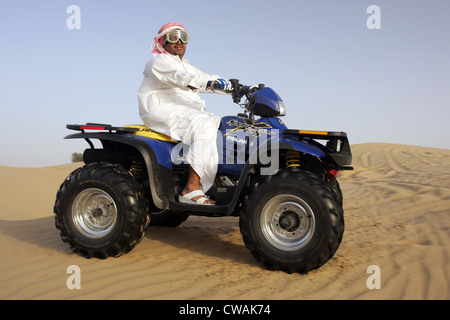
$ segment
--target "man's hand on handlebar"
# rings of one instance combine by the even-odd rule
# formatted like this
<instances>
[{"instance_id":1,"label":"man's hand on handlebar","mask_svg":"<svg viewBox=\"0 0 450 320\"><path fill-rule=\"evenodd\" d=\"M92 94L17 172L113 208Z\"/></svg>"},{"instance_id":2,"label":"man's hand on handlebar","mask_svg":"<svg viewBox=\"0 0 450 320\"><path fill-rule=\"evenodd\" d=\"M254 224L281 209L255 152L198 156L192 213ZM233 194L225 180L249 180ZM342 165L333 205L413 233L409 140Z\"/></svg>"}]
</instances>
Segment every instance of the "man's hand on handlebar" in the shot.
<instances>
[{"instance_id":1,"label":"man's hand on handlebar","mask_svg":"<svg viewBox=\"0 0 450 320\"><path fill-rule=\"evenodd\" d=\"M235 79L225 80L227 79L220 78L220 79L208 81L206 88L210 90L223 92L225 93L232 94L233 100L235 103L240 104L241 98L245 96L249 101L253 98L252 93L264 87L263 83L257 86L247 86L239 83L239 80Z\"/></svg>"},{"instance_id":2,"label":"man's hand on handlebar","mask_svg":"<svg viewBox=\"0 0 450 320\"><path fill-rule=\"evenodd\" d=\"M209 89L213 90L217 90L229 93L233 88L232 83L225 79L221 78L219 79L210 81L209 80L206 88Z\"/></svg>"}]
</instances>

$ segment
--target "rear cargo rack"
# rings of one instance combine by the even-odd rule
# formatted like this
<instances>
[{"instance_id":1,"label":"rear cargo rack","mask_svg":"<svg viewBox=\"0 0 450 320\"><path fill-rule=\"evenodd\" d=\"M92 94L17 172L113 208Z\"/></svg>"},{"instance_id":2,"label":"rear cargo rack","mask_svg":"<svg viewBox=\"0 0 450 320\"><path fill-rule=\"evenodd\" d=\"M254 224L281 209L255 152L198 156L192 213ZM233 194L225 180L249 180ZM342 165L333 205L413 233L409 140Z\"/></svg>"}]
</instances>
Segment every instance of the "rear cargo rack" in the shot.
<instances>
[{"instance_id":1,"label":"rear cargo rack","mask_svg":"<svg viewBox=\"0 0 450 320\"><path fill-rule=\"evenodd\" d=\"M84 133L86 129L87 130L107 131L111 132L114 131L118 132L131 133L137 132L138 130L137 128L121 127L116 127L109 124L89 123L83 125L75 124L70 124L66 125L67 129L80 131Z\"/></svg>"}]
</instances>

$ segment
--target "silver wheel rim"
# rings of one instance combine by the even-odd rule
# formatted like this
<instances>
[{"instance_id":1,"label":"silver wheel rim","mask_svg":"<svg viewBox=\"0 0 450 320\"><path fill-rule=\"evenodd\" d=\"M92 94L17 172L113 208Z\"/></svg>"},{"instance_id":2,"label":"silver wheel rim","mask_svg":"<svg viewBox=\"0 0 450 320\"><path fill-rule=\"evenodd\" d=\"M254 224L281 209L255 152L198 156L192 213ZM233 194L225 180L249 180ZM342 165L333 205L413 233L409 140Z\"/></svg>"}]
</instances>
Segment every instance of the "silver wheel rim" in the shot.
<instances>
[{"instance_id":1,"label":"silver wheel rim","mask_svg":"<svg viewBox=\"0 0 450 320\"><path fill-rule=\"evenodd\" d=\"M307 203L302 199L296 196L288 194L283 194L271 198L266 204L262 210L260 221L261 230L265 238L270 244L278 249L285 251L294 251L302 248L310 241L314 234L315 226L315 219L313 211Z\"/></svg>"},{"instance_id":2,"label":"silver wheel rim","mask_svg":"<svg viewBox=\"0 0 450 320\"><path fill-rule=\"evenodd\" d=\"M108 193L100 189L92 188L84 190L78 194L74 201L72 208L72 219L74 224L78 231L88 238L95 239L101 238L109 234L116 224L117 218L117 208L115 202Z\"/></svg>"}]
</instances>

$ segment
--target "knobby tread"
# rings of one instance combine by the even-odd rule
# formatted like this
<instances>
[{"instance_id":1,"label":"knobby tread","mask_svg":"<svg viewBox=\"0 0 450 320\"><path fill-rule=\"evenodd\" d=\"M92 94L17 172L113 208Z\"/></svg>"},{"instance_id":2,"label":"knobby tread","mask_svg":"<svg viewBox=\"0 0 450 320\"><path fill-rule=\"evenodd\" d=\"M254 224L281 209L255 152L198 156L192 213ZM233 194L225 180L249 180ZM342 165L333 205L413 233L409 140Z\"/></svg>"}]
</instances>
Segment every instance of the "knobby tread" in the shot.
<instances>
[{"instance_id":1,"label":"knobby tread","mask_svg":"<svg viewBox=\"0 0 450 320\"><path fill-rule=\"evenodd\" d=\"M145 229L149 222L148 209L148 205L143 193L141 187L131 174L120 165L101 162L103 163L91 163L77 169L70 174L61 185L58 191L54 207L55 219L55 226L59 230L62 241L66 242L69 244L72 251L86 258L94 258L104 259L108 257L117 257L130 251L142 240L145 235ZM72 193L83 185L88 185L99 182L113 187L125 209L122 214L126 215L122 233L114 236L112 242L104 246L98 245L98 250L95 246L83 245L83 240L69 227L70 215L70 201L75 197Z\"/></svg>"},{"instance_id":2,"label":"knobby tread","mask_svg":"<svg viewBox=\"0 0 450 320\"><path fill-rule=\"evenodd\" d=\"M311 270L318 268L324 264L333 257L343 239L344 227L344 219L342 207L337 203L336 198L333 192L320 177L312 173L298 169L292 168L283 170L274 175L263 177L254 185L252 190L244 197L244 210L241 211L240 222L239 224L244 243L258 262L271 270L281 270L290 273L296 272L301 273L306 273ZM286 259L282 254L277 256L276 254L266 252L261 246L260 239L255 239L257 236L255 230L258 219L255 210L261 197L270 190L275 190L281 186L293 186L301 185L303 189L307 190L317 198L320 202L325 215L329 222L329 231L327 234L327 244L321 244L319 248L314 248L310 250L305 250L306 254L299 255L294 259Z\"/></svg>"}]
</instances>

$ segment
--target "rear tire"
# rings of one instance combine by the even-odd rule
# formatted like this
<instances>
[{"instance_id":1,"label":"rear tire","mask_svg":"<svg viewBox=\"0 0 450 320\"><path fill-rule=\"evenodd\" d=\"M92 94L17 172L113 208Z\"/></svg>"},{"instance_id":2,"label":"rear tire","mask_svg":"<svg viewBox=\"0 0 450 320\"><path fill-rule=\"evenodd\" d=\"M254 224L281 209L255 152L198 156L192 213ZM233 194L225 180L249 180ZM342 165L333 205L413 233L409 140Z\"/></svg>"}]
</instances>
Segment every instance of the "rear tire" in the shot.
<instances>
[{"instance_id":1,"label":"rear tire","mask_svg":"<svg viewBox=\"0 0 450 320\"><path fill-rule=\"evenodd\" d=\"M105 163L92 163L78 169L71 173L61 186L58 192L54 208L55 216L55 226L60 231L61 239L69 244L72 251L86 258L96 257L102 259L109 257L117 257L132 250L144 237L146 228L149 222L149 218L147 214L148 206L140 185L131 174L120 165Z\"/></svg>"},{"instance_id":2,"label":"rear tire","mask_svg":"<svg viewBox=\"0 0 450 320\"><path fill-rule=\"evenodd\" d=\"M267 176L257 183L246 197L240 219L240 228L245 244L257 261L272 270L282 270L289 273L295 272L306 273L323 265L333 256L342 241L344 229L343 211L336 198L334 193L320 177L308 172L293 168L283 170L272 176Z\"/></svg>"}]
</instances>

